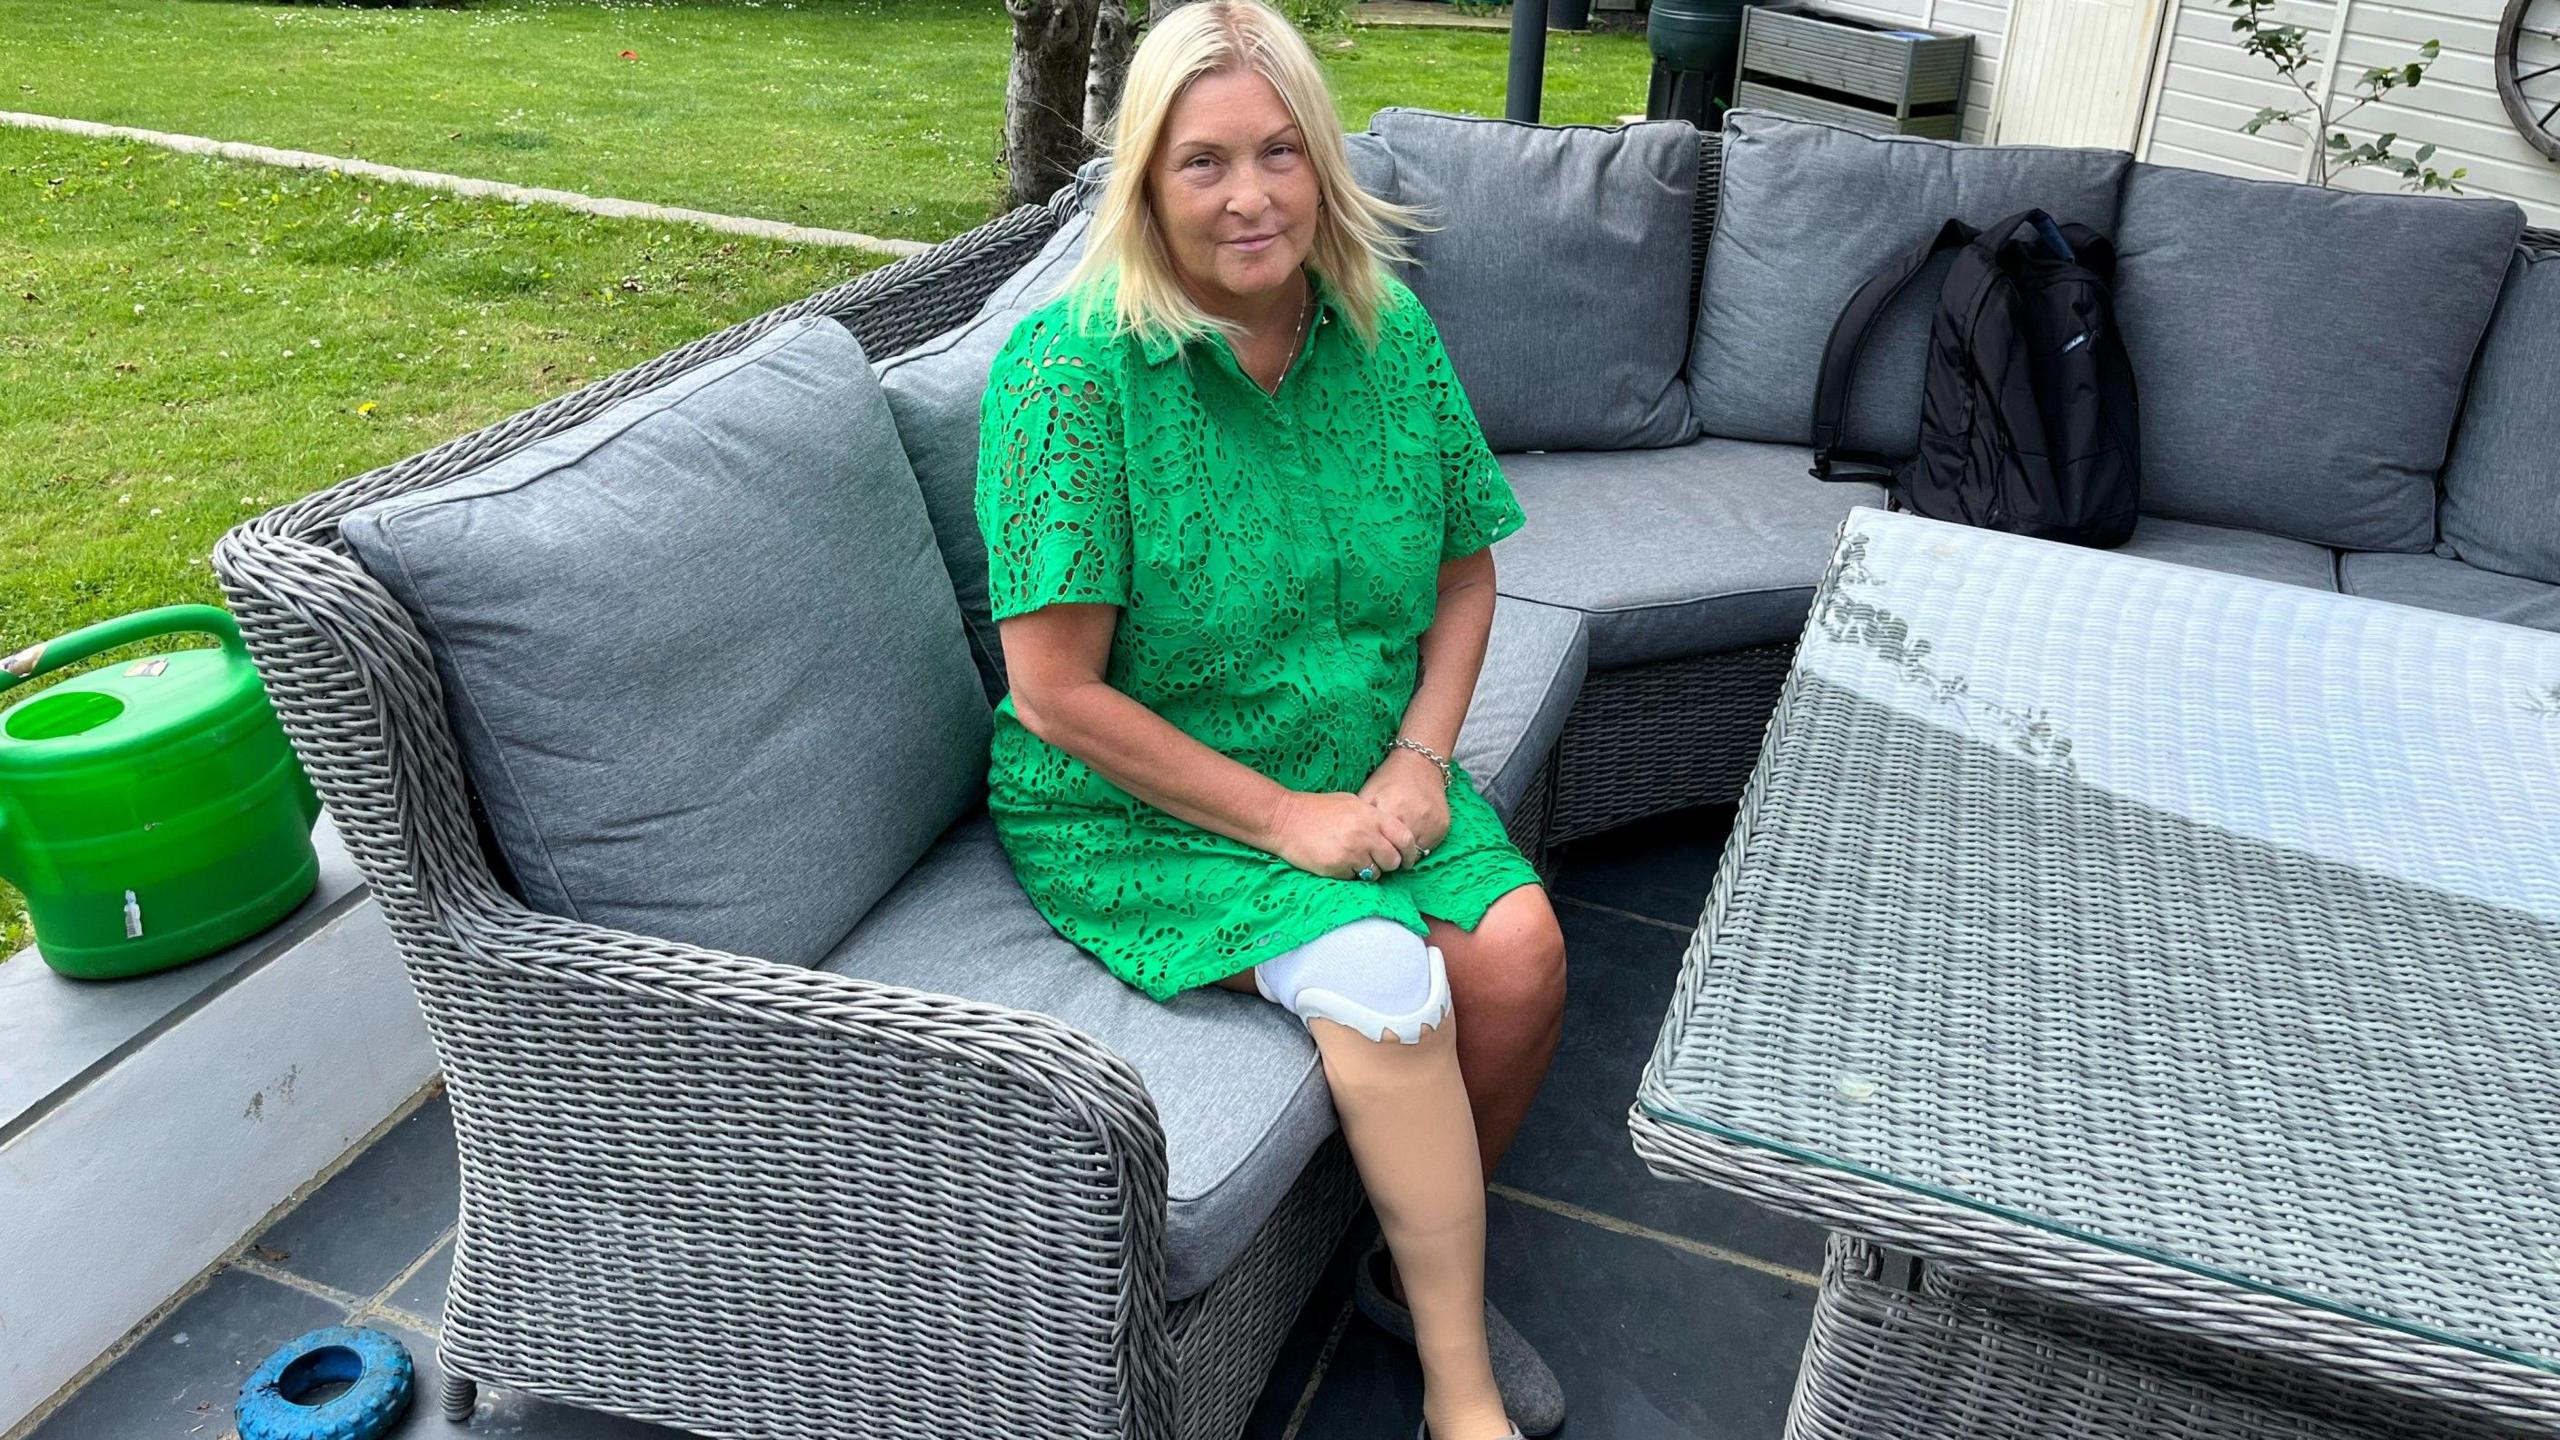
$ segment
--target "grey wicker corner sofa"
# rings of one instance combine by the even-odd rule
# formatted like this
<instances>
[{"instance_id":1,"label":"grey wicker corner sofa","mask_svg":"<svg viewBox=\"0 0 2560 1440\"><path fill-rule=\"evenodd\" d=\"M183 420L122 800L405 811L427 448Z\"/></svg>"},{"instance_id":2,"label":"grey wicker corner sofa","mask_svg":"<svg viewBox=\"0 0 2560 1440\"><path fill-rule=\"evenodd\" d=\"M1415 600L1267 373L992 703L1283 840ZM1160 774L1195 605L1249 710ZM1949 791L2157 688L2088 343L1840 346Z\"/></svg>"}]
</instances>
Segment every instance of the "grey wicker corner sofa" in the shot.
<instances>
[{"instance_id":1,"label":"grey wicker corner sofa","mask_svg":"<svg viewBox=\"0 0 2560 1440\"><path fill-rule=\"evenodd\" d=\"M448 1414L466 1416L481 1382L720 1437L1233 1436L1358 1195L1311 1044L1276 1008L1212 988L1160 1005L1119 984L1047 928L1013 882L980 803L989 706L1003 687L971 497L988 360L1081 246L1098 166L1076 185L939 246L250 521L223 538L213 561L290 735L390 922L440 1051L461 1151L462 1216L441 1352ZM2137 553L2560 626L2560 421L2538 387L2560 329L2560 266L2511 206L2278 187L2132 163L2123 154L1882 140L1746 112L1715 137L1679 124L1540 128L1390 109L1350 143L1364 185L1440 212L1410 271L1530 520L1496 549L1504 599L1460 756L1526 850L1737 792L1842 516L1881 493L1807 476L1812 364L1847 291L1953 214L1981 222L2033 203L2119 237L2121 318L2143 387L2148 511ZM1887 317L1852 396L1853 441L1909 451L1927 299Z\"/></svg>"}]
</instances>

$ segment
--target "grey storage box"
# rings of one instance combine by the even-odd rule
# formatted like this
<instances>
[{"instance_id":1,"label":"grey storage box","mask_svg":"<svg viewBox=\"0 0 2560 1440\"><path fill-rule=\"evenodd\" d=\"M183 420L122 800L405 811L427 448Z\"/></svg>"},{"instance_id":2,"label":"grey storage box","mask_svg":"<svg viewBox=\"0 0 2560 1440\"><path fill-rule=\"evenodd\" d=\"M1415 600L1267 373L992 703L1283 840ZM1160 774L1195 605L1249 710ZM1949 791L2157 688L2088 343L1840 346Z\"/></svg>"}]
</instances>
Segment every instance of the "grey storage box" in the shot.
<instances>
[{"instance_id":1,"label":"grey storage box","mask_svg":"<svg viewBox=\"0 0 2560 1440\"><path fill-rule=\"evenodd\" d=\"M1791 6L1750 6L1743 11L1736 106L1880 134L1899 134L1941 139L1959 139L1972 38L1888 27Z\"/></svg>"}]
</instances>

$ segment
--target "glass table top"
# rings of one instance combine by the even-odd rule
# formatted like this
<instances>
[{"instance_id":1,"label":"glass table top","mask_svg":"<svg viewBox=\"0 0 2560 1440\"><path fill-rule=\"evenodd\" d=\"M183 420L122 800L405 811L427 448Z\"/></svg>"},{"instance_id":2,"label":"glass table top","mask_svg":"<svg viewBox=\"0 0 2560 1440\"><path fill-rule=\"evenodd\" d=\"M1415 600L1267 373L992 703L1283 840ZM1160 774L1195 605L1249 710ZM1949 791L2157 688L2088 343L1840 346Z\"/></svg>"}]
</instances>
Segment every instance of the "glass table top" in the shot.
<instances>
[{"instance_id":1,"label":"glass table top","mask_svg":"<svg viewBox=\"0 0 2560 1440\"><path fill-rule=\"evenodd\" d=\"M1665 1027L1638 1101L1657 1117L2560 1374L2560 636L1866 510L1846 525L1694 946L1692 1002Z\"/></svg>"}]
</instances>

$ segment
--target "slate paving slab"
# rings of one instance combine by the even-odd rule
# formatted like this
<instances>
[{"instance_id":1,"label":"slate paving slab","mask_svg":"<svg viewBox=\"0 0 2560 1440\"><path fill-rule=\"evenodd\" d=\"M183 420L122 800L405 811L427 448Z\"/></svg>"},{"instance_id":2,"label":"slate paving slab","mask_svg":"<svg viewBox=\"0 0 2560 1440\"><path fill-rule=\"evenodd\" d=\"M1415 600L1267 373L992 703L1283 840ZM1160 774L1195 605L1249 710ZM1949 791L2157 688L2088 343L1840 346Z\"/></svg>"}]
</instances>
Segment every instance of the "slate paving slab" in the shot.
<instances>
[{"instance_id":1,"label":"slate paving slab","mask_svg":"<svg viewBox=\"0 0 2560 1440\"><path fill-rule=\"evenodd\" d=\"M1730 805L1674 811L1559 847L1554 894L1636 913L1677 927L1684 934L1696 926L1734 814Z\"/></svg>"},{"instance_id":2,"label":"slate paving slab","mask_svg":"<svg viewBox=\"0 0 2560 1440\"><path fill-rule=\"evenodd\" d=\"M1812 1290L1791 1282L1498 1199L1489 1208L1489 1288L1497 1305L1548 1360L1567 1396L1569 1440L1773 1440L1781 1434L1796 1367L1810 1321ZM1329 1440L1410 1440L1420 1417L1420 1372L1412 1351L1357 1318L1335 1354L1299 1434Z\"/></svg>"},{"instance_id":3,"label":"slate paving slab","mask_svg":"<svg viewBox=\"0 0 2560 1440\"><path fill-rule=\"evenodd\" d=\"M345 1313L331 1302L245 1271L223 1270L29 1434L28 1440L216 1440L231 1433L233 1408L239 1386L281 1344L312 1329L339 1323Z\"/></svg>"},{"instance_id":4,"label":"slate paving slab","mask_svg":"<svg viewBox=\"0 0 2560 1440\"><path fill-rule=\"evenodd\" d=\"M356 1297L370 1299L427 1253L456 1222L459 1168L448 1101L440 1093L392 1129L330 1181L256 1239L250 1254L264 1263Z\"/></svg>"},{"instance_id":5,"label":"slate paving slab","mask_svg":"<svg viewBox=\"0 0 2560 1440\"><path fill-rule=\"evenodd\" d=\"M439 1246L427 1262L394 1290L389 1298L390 1307L409 1317L427 1322L431 1326L440 1326L443 1307L453 1265L453 1243L449 1240Z\"/></svg>"}]
</instances>

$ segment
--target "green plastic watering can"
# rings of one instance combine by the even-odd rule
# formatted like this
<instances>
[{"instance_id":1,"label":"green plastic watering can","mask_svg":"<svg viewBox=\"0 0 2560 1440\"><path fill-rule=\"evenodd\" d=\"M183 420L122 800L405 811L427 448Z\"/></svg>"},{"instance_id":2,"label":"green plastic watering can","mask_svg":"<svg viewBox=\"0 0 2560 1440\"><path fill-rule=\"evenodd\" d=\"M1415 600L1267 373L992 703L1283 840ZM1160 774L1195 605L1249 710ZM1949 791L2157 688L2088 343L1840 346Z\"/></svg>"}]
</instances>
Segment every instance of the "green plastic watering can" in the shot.
<instances>
[{"instance_id":1,"label":"green plastic watering can","mask_svg":"<svg viewBox=\"0 0 2560 1440\"><path fill-rule=\"evenodd\" d=\"M311 836L320 803L292 754L231 615L211 606L181 604L113 619L0 659L0 692L118 647L173 634L204 633L220 639L220 648L180 650L109 666L47 689L0 712L0 875L25 894L39 952L56 971L83 979L119 978L160 970L218 952L281 920L314 891L318 867Z\"/></svg>"}]
</instances>

